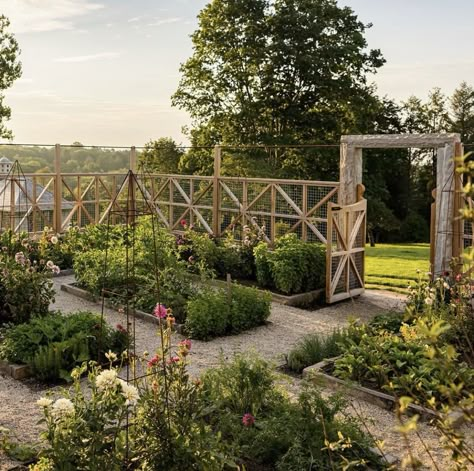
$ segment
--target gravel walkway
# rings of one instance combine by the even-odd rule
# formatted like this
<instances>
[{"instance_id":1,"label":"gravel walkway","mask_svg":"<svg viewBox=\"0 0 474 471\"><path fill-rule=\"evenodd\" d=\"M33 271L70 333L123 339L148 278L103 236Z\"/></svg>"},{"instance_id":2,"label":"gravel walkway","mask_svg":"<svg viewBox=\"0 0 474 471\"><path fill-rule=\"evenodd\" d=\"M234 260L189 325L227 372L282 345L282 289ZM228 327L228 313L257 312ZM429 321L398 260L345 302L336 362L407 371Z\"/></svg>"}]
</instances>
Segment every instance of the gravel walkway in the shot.
<instances>
[{"instance_id":1,"label":"gravel walkway","mask_svg":"<svg viewBox=\"0 0 474 471\"><path fill-rule=\"evenodd\" d=\"M388 292L375 292L371 291L357 299L314 311L308 311L273 303L269 324L238 335L215 339L209 342L193 341L193 346L190 356L190 371L194 374L218 364L220 357L229 358L235 353L253 350L276 365L282 364L286 353L305 335L312 332L330 333L333 329L347 325L351 317L365 322L382 311L400 309L403 304L403 296ZM0 376L0 427L6 427L12 430L26 442L36 441L39 429L37 421L41 417L35 401L44 394L45 388L30 380L22 382ZM393 414L363 401L352 400L347 412L352 415L359 415L364 418L371 433L385 442L386 451L402 457L404 453L400 437L393 429L396 424ZM67 312L82 310L100 311L100 306L95 304L59 290L62 283L72 283L74 278L69 276L55 279L56 301L52 307ZM147 322L136 320L136 353L145 351L154 352L159 344L155 328ZM419 434L441 467L447 467L446 454L439 446L435 429L423 423ZM282 380L290 394L296 394L302 384L300 379L285 376ZM108 308L105 312L106 319L111 325L124 324L124 316ZM416 456L422 458L426 456L424 447L417 438L410 442ZM9 469L10 462L0 454L0 470ZM176 343L183 338L176 335ZM472 428L466 432L473 434Z\"/></svg>"}]
</instances>

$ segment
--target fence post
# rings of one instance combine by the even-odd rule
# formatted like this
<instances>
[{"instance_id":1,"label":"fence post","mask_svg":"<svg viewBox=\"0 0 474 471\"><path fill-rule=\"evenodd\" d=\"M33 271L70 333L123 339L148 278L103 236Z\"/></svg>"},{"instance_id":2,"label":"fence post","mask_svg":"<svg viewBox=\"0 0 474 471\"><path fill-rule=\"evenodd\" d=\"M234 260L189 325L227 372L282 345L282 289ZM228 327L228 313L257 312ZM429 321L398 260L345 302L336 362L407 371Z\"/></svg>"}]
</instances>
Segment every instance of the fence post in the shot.
<instances>
[{"instance_id":1,"label":"fence post","mask_svg":"<svg viewBox=\"0 0 474 471\"><path fill-rule=\"evenodd\" d=\"M130 169L132 172L136 173L137 166L136 157L136 147L134 146L132 146L130 150L130 159L129 163Z\"/></svg>"},{"instance_id":2,"label":"fence post","mask_svg":"<svg viewBox=\"0 0 474 471\"><path fill-rule=\"evenodd\" d=\"M213 227L213 232L215 237L219 237L221 235L220 232L220 182L221 160L221 146L217 145L214 148L214 164L213 187L213 209L212 213Z\"/></svg>"},{"instance_id":3,"label":"fence post","mask_svg":"<svg viewBox=\"0 0 474 471\"><path fill-rule=\"evenodd\" d=\"M431 204L430 213L430 268L431 278L433 281L435 277L434 275L435 257L436 235L436 196L437 190L433 189L431 193L433 200Z\"/></svg>"},{"instance_id":4,"label":"fence post","mask_svg":"<svg viewBox=\"0 0 474 471\"><path fill-rule=\"evenodd\" d=\"M53 228L56 233L60 233L62 229L62 188L61 165L61 145L56 143L55 147L54 166L55 174L54 197L54 217Z\"/></svg>"},{"instance_id":5,"label":"fence post","mask_svg":"<svg viewBox=\"0 0 474 471\"><path fill-rule=\"evenodd\" d=\"M460 161L464 153L463 146L461 143L456 143L455 148L454 191L453 223L453 239L452 243L453 251L452 255L455 264L454 267L456 273L462 272L463 263L462 258L463 254L464 228L464 221L461 217L460 211L463 206L463 176L455 170L463 165Z\"/></svg>"}]
</instances>

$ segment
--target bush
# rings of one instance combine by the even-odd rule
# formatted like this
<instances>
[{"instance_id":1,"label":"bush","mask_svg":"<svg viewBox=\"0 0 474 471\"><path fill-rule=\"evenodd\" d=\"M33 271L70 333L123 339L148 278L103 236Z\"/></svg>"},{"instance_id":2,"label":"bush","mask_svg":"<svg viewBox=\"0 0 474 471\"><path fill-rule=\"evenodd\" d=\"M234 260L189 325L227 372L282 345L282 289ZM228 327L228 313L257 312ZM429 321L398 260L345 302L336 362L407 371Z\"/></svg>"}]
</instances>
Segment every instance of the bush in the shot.
<instances>
[{"instance_id":1,"label":"bush","mask_svg":"<svg viewBox=\"0 0 474 471\"><path fill-rule=\"evenodd\" d=\"M254 250L257 278L260 286L271 286L286 294L294 294L314 290L325 286L325 269L326 261L325 248L322 244L305 242L298 239L295 233L285 235L276 241L273 251L262 241Z\"/></svg>"},{"instance_id":2,"label":"bush","mask_svg":"<svg viewBox=\"0 0 474 471\"><path fill-rule=\"evenodd\" d=\"M227 332L229 320L229 303L226 292L222 290L217 290L207 289L198 294L198 295L187 303L187 316L185 326L187 332L191 338L202 339L207 339L223 335Z\"/></svg>"},{"instance_id":3,"label":"bush","mask_svg":"<svg viewBox=\"0 0 474 471\"><path fill-rule=\"evenodd\" d=\"M269 293L262 293L256 289L233 284L229 295L228 290L204 290L193 299L188 302L187 307L186 330L192 338L201 339L207 339L226 334L237 333L262 324L270 314L270 305L271 297Z\"/></svg>"},{"instance_id":4,"label":"bush","mask_svg":"<svg viewBox=\"0 0 474 471\"><path fill-rule=\"evenodd\" d=\"M128 336L122 329L114 330L104 323L101 330L101 317L89 312L78 312L64 317L58 313L52 313L44 317L31 319L28 323L21 324L5 330L4 337L0 347L0 356L11 362L31 365L34 375L43 380L70 379L69 372L76 366L85 361L94 360L103 361L105 352L109 350L119 354L127 348Z\"/></svg>"},{"instance_id":5,"label":"bush","mask_svg":"<svg viewBox=\"0 0 474 471\"><path fill-rule=\"evenodd\" d=\"M209 409L209 421L233 446L233 453L247 469L299 470L340 469L344 462L353 460L354 469L384 469L383 465L369 449L370 443L358 427L356 422L335 417L345 408L345 403L337 396L323 399L318 390L306 384L296 403L290 401L275 384L277 379L268 363L252 355L236 355L232 361L206 371L202 377L203 393ZM332 443L331 452L328 452L328 443ZM352 446L341 446L352 441Z\"/></svg>"},{"instance_id":6,"label":"bush","mask_svg":"<svg viewBox=\"0 0 474 471\"><path fill-rule=\"evenodd\" d=\"M350 342L358 343L363 334L367 329L363 326L357 326L353 323L349 328L341 330L336 330L328 335L324 335L317 333L309 334L291 350L287 357L287 366L292 370L299 373L305 368L326 359L340 355L345 349Z\"/></svg>"},{"instance_id":7,"label":"bush","mask_svg":"<svg viewBox=\"0 0 474 471\"><path fill-rule=\"evenodd\" d=\"M263 293L254 288L244 287L233 283L231 293L232 299L229 322L231 333L237 333L262 324L266 321L270 314L271 302L271 295L267 292Z\"/></svg>"},{"instance_id":8,"label":"bush","mask_svg":"<svg viewBox=\"0 0 474 471\"><path fill-rule=\"evenodd\" d=\"M31 262L23 252L18 252L13 258L7 253L0 253L0 324L8 322L16 324L28 321L33 316L45 315L48 311L49 305L54 299L53 285L51 280L52 270L60 270L52 262L48 261L48 265Z\"/></svg>"}]
</instances>

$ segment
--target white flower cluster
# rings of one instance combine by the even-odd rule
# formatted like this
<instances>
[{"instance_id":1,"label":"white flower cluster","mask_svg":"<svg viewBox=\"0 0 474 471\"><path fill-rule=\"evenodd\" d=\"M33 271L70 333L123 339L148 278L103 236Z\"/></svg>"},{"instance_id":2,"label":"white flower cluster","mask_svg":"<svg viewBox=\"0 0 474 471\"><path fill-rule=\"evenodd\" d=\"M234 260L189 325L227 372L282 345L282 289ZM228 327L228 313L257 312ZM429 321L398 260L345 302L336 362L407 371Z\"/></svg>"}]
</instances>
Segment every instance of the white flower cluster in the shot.
<instances>
[{"instance_id":1,"label":"white flower cluster","mask_svg":"<svg viewBox=\"0 0 474 471\"><path fill-rule=\"evenodd\" d=\"M126 400L126 405L135 405L139 398L139 396L138 389L134 386L129 384L122 380L120 380L120 382L122 390L122 394Z\"/></svg>"},{"instance_id":2,"label":"white flower cluster","mask_svg":"<svg viewBox=\"0 0 474 471\"><path fill-rule=\"evenodd\" d=\"M52 416L56 419L61 419L65 417L73 416L75 413L75 408L73 403L69 399L63 398L59 398L61 399L56 400L52 406Z\"/></svg>"},{"instance_id":3,"label":"white flower cluster","mask_svg":"<svg viewBox=\"0 0 474 471\"><path fill-rule=\"evenodd\" d=\"M99 391L105 391L114 388L117 384L117 374L115 370L104 370L96 377L96 385Z\"/></svg>"},{"instance_id":4,"label":"white flower cluster","mask_svg":"<svg viewBox=\"0 0 474 471\"><path fill-rule=\"evenodd\" d=\"M135 405L139 398L138 389L134 386L129 384L121 379L118 378L116 370L110 369L112 370L104 370L97 376L96 381L96 385L99 391L105 392L106 391L110 391L120 385L121 391L122 396L126 399L126 405Z\"/></svg>"}]
</instances>

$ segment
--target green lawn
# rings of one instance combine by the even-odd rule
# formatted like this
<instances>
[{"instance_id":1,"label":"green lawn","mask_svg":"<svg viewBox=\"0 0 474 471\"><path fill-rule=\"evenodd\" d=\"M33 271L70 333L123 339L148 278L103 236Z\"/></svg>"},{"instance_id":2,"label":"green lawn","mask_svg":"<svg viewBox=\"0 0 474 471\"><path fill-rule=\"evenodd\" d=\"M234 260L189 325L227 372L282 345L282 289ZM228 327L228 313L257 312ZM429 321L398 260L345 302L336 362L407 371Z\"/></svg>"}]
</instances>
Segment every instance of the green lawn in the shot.
<instances>
[{"instance_id":1,"label":"green lawn","mask_svg":"<svg viewBox=\"0 0 474 471\"><path fill-rule=\"evenodd\" d=\"M429 270L429 261L430 245L424 244L378 244L374 247L366 246L366 271L365 276L366 288L373 289L384 289L399 292L406 293L409 284L413 284L418 278L417 270L419 270L424 278Z\"/></svg>"}]
</instances>

